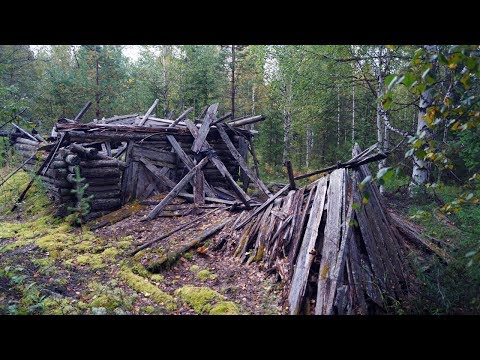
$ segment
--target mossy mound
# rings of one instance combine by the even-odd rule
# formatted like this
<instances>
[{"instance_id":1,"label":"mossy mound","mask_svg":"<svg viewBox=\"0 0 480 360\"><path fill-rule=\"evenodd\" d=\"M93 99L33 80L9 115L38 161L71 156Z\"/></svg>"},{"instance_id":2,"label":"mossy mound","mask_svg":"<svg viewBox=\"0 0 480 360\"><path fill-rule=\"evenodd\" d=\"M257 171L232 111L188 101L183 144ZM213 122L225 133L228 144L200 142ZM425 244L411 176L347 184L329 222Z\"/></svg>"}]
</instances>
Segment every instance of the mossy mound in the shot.
<instances>
[{"instance_id":1,"label":"mossy mound","mask_svg":"<svg viewBox=\"0 0 480 360\"><path fill-rule=\"evenodd\" d=\"M234 302L230 301L224 301L220 302L212 308L209 312L210 315L238 315L240 312L238 307Z\"/></svg>"},{"instance_id":2,"label":"mossy mound","mask_svg":"<svg viewBox=\"0 0 480 360\"><path fill-rule=\"evenodd\" d=\"M176 302L172 296L164 292L154 285L150 283L147 279L135 274L128 268L124 267L120 273L120 277L132 288L136 291L146 296L150 297L153 301L162 306L167 310L171 311L177 308Z\"/></svg>"},{"instance_id":3,"label":"mossy mound","mask_svg":"<svg viewBox=\"0 0 480 360\"><path fill-rule=\"evenodd\" d=\"M216 301L223 300L224 296L214 290L207 287L198 287L187 285L176 290L175 293L177 295L186 303L198 313L200 314L204 313L208 313L214 306Z\"/></svg>"}]
</instances>

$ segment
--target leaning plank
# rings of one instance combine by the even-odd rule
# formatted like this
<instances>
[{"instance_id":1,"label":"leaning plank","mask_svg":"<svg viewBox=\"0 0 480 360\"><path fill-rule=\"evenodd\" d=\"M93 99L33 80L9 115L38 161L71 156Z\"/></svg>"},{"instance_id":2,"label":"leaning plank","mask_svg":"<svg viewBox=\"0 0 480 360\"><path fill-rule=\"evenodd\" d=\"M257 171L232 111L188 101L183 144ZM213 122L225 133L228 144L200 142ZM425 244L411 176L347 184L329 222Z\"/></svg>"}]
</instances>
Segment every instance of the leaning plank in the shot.
<instances>
[{"instance_id":1,"label":"leaning plank","mask_svg":"<svg viewBox=\"0 0 480 360\"><path fill-rule=\"evenodd\" d=\"M157 105L159 101L159 99L156 99L152 105L140 121L138 125L139 126L143 126L146 121Z\"/></svg>"},{"instance_id":2,"label":"leaning plank","mask_svg":"<svg viewBox=\"0 0 480 360\"><path fill-rule=\"evenodd\" d=\"M218 158L212 155L211 160L220 172L224 178L228 181L237 195L247 208L251 207L250 206L249 202L251 199L234 180L222 161ZM185 123L194 138L198 138L198 130L194 124L190 120L186 119ZM208 150L213 150L207 141L205 139L203 146Z\"/></svg>"},{"instance_id":3,"label":"leaning plank","mask_svg":"<svg viewBox=\"0 0 480 360\"><path fill-rule=\"evenodd\" d=\"M261 121L265 119L265 117L261 115L257 115L259 116L248 117L244 119L235 120L228 122L229 125L235 127L244 125L251 124Z\"/></svg>"},{"instance_id":4,"label":"leaning plank","mask_svg":"<svg viewBox=\"0 0 480 360\"><path fill-rule=\"evenodd\" d=\"M44 175L45 173L48 169L52 161L59 149L64 140L65 136L65 133L62 133L53 151L51 151L45 160L38 169L35 173L35 175ZM14 205L11 210L12 213L17 207L19 203L23 200L34 181L35 177L31 179L31 180Z\"/></svg>"},{"instance_id":5,"label":"leaning plank","mask_svg":"<svg viewBox=\"0 0 480 360\"><path fill-rule=\"evenodd\" d=\"M231 141L224 128L224 124L218 124L217 127L219 133L222 139L225 143L230 151L230 152L235 159L243 170L247 175L257 186L264 194L270 197L272 194L266 186L255 174L248 166L246 162L242 156Z\"/></svg>"},{"instance_id":6,"label":"leaning plank","mask_svg":"<svg viewBox=\"0 0 480 360\"><path fill-rule=\"evenodd\" d=\"M22 133L30 138L31 140L39 142L38 141L38 139L37 139L28 132L20 127L14 123L11 124Z\"/></svg>"},{"instance_id":7,"label":"leaning plank","mask_svg":"<svg viewBox=\"0 0 480 360\"><path fill-rule=\"evenodd\" d=\"M211 105L208 109L207 113L201 126L198 131L198 135L195 140L192 146L192 151L197 154L201 149L204 143L209 132L211 123L216 119L216 114L218 107L218 103Z\"/></svg>"},{"instance_id":8,"label":"leaning plank","mask_svg":"<svg viewBox=\"0 0 480 360\"><path fill-rule=\"evenodd\" d=\"M234 201L226 200L213 197L205 197L205 200L208 202L218 203L223 204L230 205L234 205L235 203ZM181 191L178 195L178 196L189 199L194 199L194 195L182 192Z\"/></svg>"},{"instance_id":9,"label":"leaning plank","mask_svg":"<svg viewBox=\"0 0 480 360\"><path fill-rule=\"evenodd\" d=\"M149 161L145 158L141 156L140 160L151 173L158 179L167 186L172 189L176 186L176 184L166 176L160 172L157 167L156 167Z\"/></svg>"},{"instance_id":10,"label":"leaning plank","mask_svg":"<svg viewBox=\"0 0 480 360\"><path fill-rule=\"evenodd\" d=\"M0 187L6 182L16 173L25 166L25 165L29 160L33 159L36 155L36 153L31 156L31 157L26 160L14 171L10 174L0 183Z\"/></svg>"},{"instance_id":11,"label":"leaning plank","mask_svg":"<svg viewBox=\"0 0 480 360\"><path fill-rule=\"evenodd\" d=\"M169 127L173 127L175 126L182 120L192 111L195 109L192 107L190 107L181 114L173 123L169 125Z\"/></svg>"},{"instance_id":12,"label":"leaning plank","mask_svg":"<svg viewBox=\"0 0 480 360\"><path fill-rule=\"evenodd\" d=\"M289 185L287 185L281 189L275 194L272 196L259 207L249 216L243 221L239 224L237 225L235 229L237 230L241 228L246 225L249 221L262 211L268 206L277 198L283 194L283 193L289 189Z\"/></svg>"},{"instance_id":13,"label":"leaning plank","mask_svg":"<svg viewBox=\"0 0 480 360\"><path fill-rule=\"evenodd\" d=\"M197 247L221 230L228 224L234 220L232 219L228 219L204 231L201 235L180 248L180 249L176 251L170 252L163 256L160 260L150 264L147 266L147 270L154 273L158 272L166 268L170 267L184 254L193 248Z\"/></svg>"},{"instance_id":14,"label":"leaning plank","mask_svg":"<svg viewBox=\"0 0 480 360\"><path fill-rule=\"evenodd\" d=\"M190 170L195 166L192 160L191 159L185 152L177 141L173 135L166 135L167 139L170 143L171 144L173 149L177 154L180 159L185 165L188 169L189 170ZM211 187L208 183L207 183L205 179L204 180L204 186L205 192L208 196L213 197L217 196Z\"/></svg>"},{"instance_id":15,"label":"leaning plank","mask_svg":"<svg viewBox=\"0 0 480 360\"><path fill-rule=\"evenodd\" d=\"M89 100L76 116L74 119L75 122L81 121L80 120L88 110L92 104L91 100L90 102Z\"/></svg>"},{"instance_id":16,"label":"leaning plank","mask_svg":"<svg viewBox=\"0 0 480 360\"><path fill-rule=\"evenodd\" d=\"M200 161L200 163L196 165L193 169L188 172L183 179L178 182L178 183L167 195L143 220L151 220L155 218L171 200L177 196L189 182L193 177L197 168L202 168L208 161L208 156Z\"/></svg>"},{"instance_id":17,"label":"leaning plank","mask_svg":"<svg viewBox=\"0 0 480 360\"><path fill-rule=\"evenodd\" d=\"M313 201L310 215L294 271L290 290L288 298L290 310L290 314L298 314L300 311L306 288L308 277L313 260L315 256L315 247L317 240L319 228L323 213L327 189L327 183L328 177L324 177L319 180ZM290 185L288 185L284 188L288 189Z\"/></svg>"},{"instance_id":18,"label":"leaning plank","mask_svg":"<svg viewBox=\"0 0 480 360\"><path fill-rule=\"evenodd\" d=\"M331 173L327 197L327 213L326 224L324 230L323 243L319 273L316 305L315 314L325 314L329 315L333 313L333 309L336 287L344 262L346 234L345 222L344 218L346 190L346 183L345 170L339 169Z\"/></svg>"}]
</instances>

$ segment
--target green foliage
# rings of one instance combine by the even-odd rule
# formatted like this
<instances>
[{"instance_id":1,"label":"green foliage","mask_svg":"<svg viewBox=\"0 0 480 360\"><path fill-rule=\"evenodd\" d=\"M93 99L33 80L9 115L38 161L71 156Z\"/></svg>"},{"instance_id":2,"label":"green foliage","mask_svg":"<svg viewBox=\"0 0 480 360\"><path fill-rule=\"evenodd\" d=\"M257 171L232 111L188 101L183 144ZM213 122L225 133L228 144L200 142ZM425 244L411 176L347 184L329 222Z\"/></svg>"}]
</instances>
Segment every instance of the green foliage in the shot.
<instances>
[{"instance_id":1,"label":"green foliage","mask_svg":"<svg viewBox=\"0 0 480 360\"><path fill-rule=\"evenodd\" d=\"M74 221L79 225L81 225L84 217L90 212L90 200L93 199L93 195L85 196L85 191L89 185L88 183L84 183L85 179L81 176L80 172L80 168L77 164L75 167L75 177L73 177L75 188L70 191L76 196L76 207L69 207L68 210L71 211L74 217Z\"/></svg>"}]
</instances>

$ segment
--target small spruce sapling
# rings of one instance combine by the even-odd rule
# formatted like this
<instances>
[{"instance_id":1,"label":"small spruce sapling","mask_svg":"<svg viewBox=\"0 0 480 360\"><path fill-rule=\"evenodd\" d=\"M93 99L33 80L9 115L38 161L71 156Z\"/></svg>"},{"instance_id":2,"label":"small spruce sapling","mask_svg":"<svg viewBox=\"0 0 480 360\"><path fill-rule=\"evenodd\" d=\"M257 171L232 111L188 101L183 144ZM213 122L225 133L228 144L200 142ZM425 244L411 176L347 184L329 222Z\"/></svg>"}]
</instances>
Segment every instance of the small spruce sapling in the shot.
<instances>
[{"instance_id":1,"label":"small spruce sapling","mask_svg":"<svg viewBox=\"0 0 480 360\"><path fill-rule=\"evenodd\" d=\"M80 173L80 169L79 165L75 166L75 176L73 180L76 188L70 191L75 195L77 200L75 207L69 207L68 210L75 214L74 218L76 223L81 226L83 217L87 215L90 211L90 201L93 197L93 195L85 196L85 191L89 185L88 183L84 184L85 177L84 179Z\"/></svg>"}]
</instances>

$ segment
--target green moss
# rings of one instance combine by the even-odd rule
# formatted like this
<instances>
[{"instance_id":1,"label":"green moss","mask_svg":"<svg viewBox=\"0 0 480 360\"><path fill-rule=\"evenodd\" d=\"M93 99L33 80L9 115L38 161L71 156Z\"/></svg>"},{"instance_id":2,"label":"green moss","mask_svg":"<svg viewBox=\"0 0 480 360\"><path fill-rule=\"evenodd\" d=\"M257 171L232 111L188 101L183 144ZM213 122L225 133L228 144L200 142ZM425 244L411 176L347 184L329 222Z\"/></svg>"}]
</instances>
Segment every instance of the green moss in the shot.
<instances>
[{"instance_id":1,"label":"green moss","mask_svg":"<svg viewBox=\"0 0 480 360\"><path fill-rule=\"evenodd\" d=\"M201 268L197 265L192 265L189 270L193 272L198 272L200 269Z\"/></svg>"},{"instance_id":2,"label":"green moss","mask_svg":"<svg viewBox=\"0 0 480 360\"><path fill-rule=\"evenodd\" d=\"M164 280L164 276L160 274L154 274L152 275L151 275L150 279L153 281L158 282L162 282Z\"/></svg>"},{"instance_id":3,"label":"green moss","mask_svg":"<svg viewBox=\"0 0 480 360\"><path fill-rule=\"evenodd\" d=\"M189 252L187 254L186 252L183 256L184 258L190 261L193 259L193 255Z\"/></svg>"},{"instance_id":4,"label":"green moss","mask_svg":"<svg viewBox=\"0 0 480 360\"><path fill-rule=\"evenodd\" d=\"M143 306L143 311L146 313L150 314L154 312L155 310L155 308L153 306L149 305L144 307Z\"/></svg>"},{"instance_id":5,"label":"green moss","mask_svg":"<svg viewBox=\"0 0 480 360\"><path fill-rule=\"evenodd\" d=\"M118 247L120 249L126 250L130 248L132 245L132 241L127 240L123 240L116 243L116 247Z\"/></svg>"},{"instance_id":6,"label":"green moss","mask_svg":"<svg viewBox=\"0 0 480 360\"><path fill-rule=\"evenodd\" d=\"M101 256L105 259L112 261L114 261L116 256L119 254L119 250L113 247L109 247L102 252Z\"/></svg>"},{"instance_id":7,"label":"green moss","mask_svg":"<svg viewBox=\"0 0 480 360\"><path fill-rule=\"evenodd\" d=\"M112 311L116 308L122 305L123 303L122 299L112 294L105 294L107 295L102 295L96 298L90 303L90 307L103 307L107 309Z\"/></svg>"},{"instance_id":8,"label":"green moss","mask_svg":"<svg viewBox=\"0 0 480 360\"><path fill-rule=\"evenodd\" d=\"M97 269L105 267L102 256L98 254L84 254L77 256L76 260L77 264L82 265L88 265L92 267L93 269Z\"/></svg>"},{"instance_id":9,"label":"green moss","mask_svg":"<svg viewBox=\"0 0 480 360\"><path fill-rule=\"evenodd\" d=\"M211 275L210 271L205 269L206 270L203 270L199 271L196 275L197 278L202 281L206 281L210 276Z\"/></svg>"},{"instance_id":10,"label":"green moss","mask_svg":"<svg viewBox=\"0 0 480 360\"><path fill-rule=\"evenodd\" d=\"M44 299L42 303L44 308L44 314L49 315L76 315L80 314L80 310L74 306L72 304L70 300L61 298L61 299L49 297Z\"/></svg>"},{"instance_id":11,"label":"green moss","mask_svg":"<svg viewBox=\"0 0 480 360\"><path fill-rule=\"evenodd\" d=\"M163 306L167 310L175 310L177 306L172 296L164 292L144 278L135 274L130 270L125 268L121 270L120 275L121 277L130 287L146 296L148 296L155 302Z\"/></svg>"},{"instance_id":12,"label":"green moss","mask_svg":"<svg viewBox=\"0 0 480 360\"><path fill-rule=\"evenodd\" d=\"M191 307L198 313L206 313L211 310L213 305L216 300L223 300L225 297L214 290L207 287L198 287L187 285L176 290L175 293L177 295L186 303Z\"/></svg>"},{"instance_id":13,"label":"green moss","mask_svg":"<svg viewBox=\"0 0 480 360\"><path fill-rule=\"evenodd\" d=\"M9 244L8 244L0 249L0 253L3 253L14 250L14 249L25 246L33 242L31 241L33 240L18 240L14 242Z\"/></svg>"},{"instance_id":14,"label":"green moss","mask_svg":"<svg viewBox=\"0 0 480 360\"><path fill-rule=\"evenodd\" d=\"M223 301L221 302L220 302L211 309L209 313L211 315L238 315L239 313L239 309L237 305L234 302L230 301Z\"/></svg>"}]
</instances>

